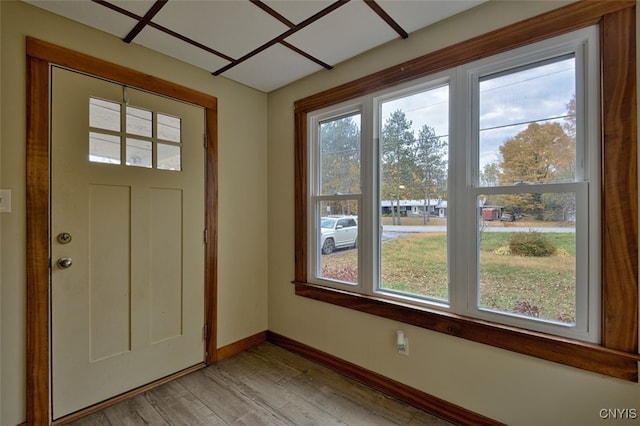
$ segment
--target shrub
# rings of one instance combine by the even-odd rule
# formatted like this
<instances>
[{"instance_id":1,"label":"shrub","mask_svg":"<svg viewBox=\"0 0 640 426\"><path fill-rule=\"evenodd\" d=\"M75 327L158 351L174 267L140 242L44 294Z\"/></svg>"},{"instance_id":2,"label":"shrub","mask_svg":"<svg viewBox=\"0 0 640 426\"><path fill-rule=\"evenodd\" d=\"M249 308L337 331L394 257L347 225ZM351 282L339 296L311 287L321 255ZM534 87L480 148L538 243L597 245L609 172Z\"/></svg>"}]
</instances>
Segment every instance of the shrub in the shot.
<instances>
[{"instance_id":1,"label":"shrub","mask_svg":"<svg viewBox=\"0 0 640 426\"><path fill-rule=\"evenodd\" d=\"M511 254L516 255L532 257L546 257L554 255L557 251L557 247L542 233L537 231L532 231L514 234L509 241L509 247Z\"/></svg>"}]
</instances>

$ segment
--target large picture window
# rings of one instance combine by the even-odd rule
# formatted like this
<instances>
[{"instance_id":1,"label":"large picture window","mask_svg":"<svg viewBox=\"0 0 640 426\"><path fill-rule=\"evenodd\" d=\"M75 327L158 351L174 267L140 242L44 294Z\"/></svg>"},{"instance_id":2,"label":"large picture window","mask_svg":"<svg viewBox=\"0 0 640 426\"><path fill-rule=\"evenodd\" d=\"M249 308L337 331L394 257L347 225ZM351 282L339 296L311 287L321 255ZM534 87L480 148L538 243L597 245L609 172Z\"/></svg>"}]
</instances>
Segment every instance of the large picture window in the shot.
<instances>
[{"instance_id":1,"label":"large picture window","mask_svg":"<svg viewBox=\"0 0 640 426\"><path fill-rule=\"evenodd\" d=\"M591 27L458 67L419 80L368 95L353 102L309 114L311 196L309 264L314 272L311 282L534 330L598 343L599 339L597 316L590 313L599 307L597 247L599 242L598 125L599 110L597 28ZM358 246L358 240L371 242Z\"/></svg>"},{"instance_id":2,"label":"large picture window","mask_svg":"<svg viewBox=\"0 0 640 426\"><path fill-rule=\"evenodd\" d=\"M504 29L504 35L473 39L476 51L470 53L464 42L380 73L379 85L372 76L296 102L296 294L534 356L636 381L638 356L637 213L635 59L626 31L634 28L633 9L619 5L590 6L586 12L582 3L549 13L549 23L532 29L526 22ZM569 33L561 22L563 18L583 20ZM614 212L609 203L626 200L631 210L618 204Z\"/></svg>"}]
</instances>

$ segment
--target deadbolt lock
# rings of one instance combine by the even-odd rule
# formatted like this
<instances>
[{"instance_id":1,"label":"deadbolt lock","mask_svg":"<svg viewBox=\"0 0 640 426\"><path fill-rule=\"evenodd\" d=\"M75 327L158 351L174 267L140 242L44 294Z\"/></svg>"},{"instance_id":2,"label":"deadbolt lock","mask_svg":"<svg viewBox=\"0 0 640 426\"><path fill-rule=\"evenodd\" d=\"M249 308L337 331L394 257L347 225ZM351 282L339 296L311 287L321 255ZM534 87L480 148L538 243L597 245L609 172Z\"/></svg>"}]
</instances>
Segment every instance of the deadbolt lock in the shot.
<instances>
[{"instance_id":1,"label":"deadbolt lock","mask_svg":"<svg viewBox=\"0 0 640 426\"><path fill-rule=\"evenodd\" d=\"M72 238L72 237L69 233L63 232L64 233L60 233L57 237L57 241L61 244L67 244L71 242Z\"/></svg>"}]
</instances>

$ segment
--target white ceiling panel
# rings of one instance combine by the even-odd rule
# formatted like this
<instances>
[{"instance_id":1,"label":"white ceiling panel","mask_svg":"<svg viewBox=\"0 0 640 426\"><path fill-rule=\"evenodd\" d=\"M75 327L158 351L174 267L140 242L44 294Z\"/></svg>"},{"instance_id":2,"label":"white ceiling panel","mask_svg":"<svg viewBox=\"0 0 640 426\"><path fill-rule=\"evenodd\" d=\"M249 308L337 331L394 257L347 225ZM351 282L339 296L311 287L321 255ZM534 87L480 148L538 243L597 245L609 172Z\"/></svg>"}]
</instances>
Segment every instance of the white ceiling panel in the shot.
<instances>
[{"instance_id":1,"label":"white ceiling panel","mask_svg":"<svg viewBox=\"0 0 640 426\"><path fill-rule=\"evenodd\" d=\"M199 48L182 41L156 29L149 27L145 27L133 43L139 44L153 50L163 53L167 55L212 72L227 65L228 61L216 55L206 52Z\"/></svg>"},{"instance_id":2,"label":"white ceiling panel","mask_svg":"<svg viewBox=\"0 0 640 426\"><path fill-rule=\"evenodd\" d=\"M130 35L131 41L206 70L266 92L276 89L324 68L328 68L382 44L400 37L399 33L410 33L479 4L486 0L352 0L343 4L337 0L103 0L22 0L28 3L124 39ZM131 32L151 10L150 22L143 21L143 27ZM387 16L402 28L399 32L387 21ZM295 51L280 43L280 40L295 47Z\"/></svg>"},{"instance_id":3,"label":"white ceiling panel","mask_svg":"<svg viewBox=\"0 0 640 426\"><path fill-rule=\"evenodd\" d=\"M154 22L159 24L185 36L234 58L238 58L253 50L264 43L288 30L286 26L248 1L206 1L174 0L168 2L155 17Z\"/></svg>"},{"instance_id":4,"label":"white ceiling panel","mask_svg":"<svg viewBox=\"0 0 640 426\"><path fill-rule=\"evenodd\" d=\"M320 12L334 3L335 0L300 0L296 1L276 0L266 0L264 3L286 18L294 24L298 24L310 17Z\"/></svg>"},{"instance_id":5,"label":"white ceiling panel","mask_svg":"<svg viewBox=\"0 0 640 426\"><path fill-rule=\"evenodd\" d=\"M433 0L411 1L383 0L378 0L378 4L406 31L410 33L461 12L477 5L485 1L451 0Z\"/></svg>"},{"instance_id":6,"label":"white ceiling panel","mask_svg":"<svg viewBox=\"0 0 640 426\"><path fill-rule=\"evenodd\" d=\"M327 63L333 65L364 52L400 36L392 29L370 8L361 1L352 1L318 21L304 28L287 39L290 43Z\"/></svg>"},{"instance_id":7,"label":"white ceiling panel","mask_svg":"<svg viewBox=\"0 0 640 426\"><path fill-rule=\"evenodd\" d=\"M263 91L268 92L276 89L322 69L322 67L304 58L281 44L277 44L222 74L227 77Z\"/></svg>"},{"instance_id":8,"label":"white ceiling panel","mask_svg":"<svg viewBox=\"0 0 640 426\"><path fill-rule=\"evenodd\" d=\"M128 0L113 0L111 3L119 7L137 15L143 17L155 2L157 0L138 0L134 1ZM75 0L76 2L79 0Z\"/></svg>"},{"instance_id":9,"label":"white ceiling panel","mask_svg":"<svg viewBox=\"0 0 640 426\"><path fill-rule=\"evenodd\" d=\"M65 0L25 0L25 2L65 17L116 36L123 39L139 21L128 17L124 15L110 10L96 3L89 1Z\"/></svg>"}]
</instances>

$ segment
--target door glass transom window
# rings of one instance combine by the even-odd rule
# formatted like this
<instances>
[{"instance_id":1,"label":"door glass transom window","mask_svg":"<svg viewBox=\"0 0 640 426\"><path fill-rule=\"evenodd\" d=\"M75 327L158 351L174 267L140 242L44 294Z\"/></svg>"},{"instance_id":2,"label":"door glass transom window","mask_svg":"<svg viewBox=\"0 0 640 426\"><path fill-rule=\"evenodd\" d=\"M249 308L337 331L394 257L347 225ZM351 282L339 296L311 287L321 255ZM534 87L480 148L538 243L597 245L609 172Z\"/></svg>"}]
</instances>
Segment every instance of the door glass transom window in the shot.
<instances>
[{"instance_id":1,"label":"door glass transom window","mask_svg":"<svg viewBox=\"0 0 640 426\"><path fill-rule=\"evenodd\" d=\"M177 171L182 171L181 118L132 106L123 103L91 97L89 101L89 160L94 163L123 164L129 166Z\"/></svg>"}]
</instances>

